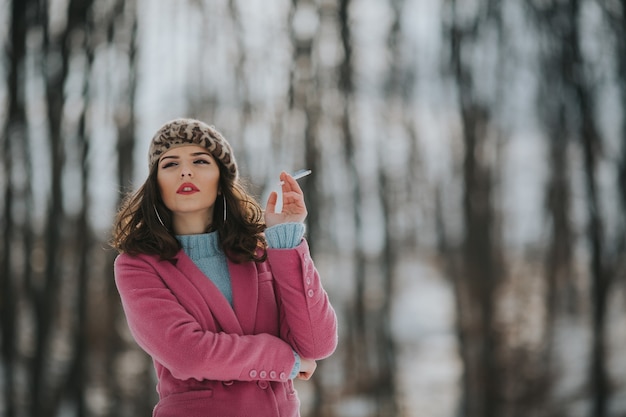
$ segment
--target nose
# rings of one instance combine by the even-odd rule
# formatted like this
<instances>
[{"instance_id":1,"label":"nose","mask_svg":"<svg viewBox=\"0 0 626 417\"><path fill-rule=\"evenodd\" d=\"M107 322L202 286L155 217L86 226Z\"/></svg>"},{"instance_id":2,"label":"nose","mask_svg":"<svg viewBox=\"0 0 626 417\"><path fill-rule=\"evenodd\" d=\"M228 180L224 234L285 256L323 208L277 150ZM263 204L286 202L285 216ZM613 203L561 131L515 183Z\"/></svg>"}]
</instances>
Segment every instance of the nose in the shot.
<instances>
[{"instance_id":1,"label":"nose","mask_svg":"<svg viewBox=\"0 0 626 417\"><path fill-rule=\"evenodd\" d=\"M186 175L190 177L192 176L192 169L186 164L182 166L181 171L181 177L183 177L183 179Z\"/></svg>"}]
</instances>

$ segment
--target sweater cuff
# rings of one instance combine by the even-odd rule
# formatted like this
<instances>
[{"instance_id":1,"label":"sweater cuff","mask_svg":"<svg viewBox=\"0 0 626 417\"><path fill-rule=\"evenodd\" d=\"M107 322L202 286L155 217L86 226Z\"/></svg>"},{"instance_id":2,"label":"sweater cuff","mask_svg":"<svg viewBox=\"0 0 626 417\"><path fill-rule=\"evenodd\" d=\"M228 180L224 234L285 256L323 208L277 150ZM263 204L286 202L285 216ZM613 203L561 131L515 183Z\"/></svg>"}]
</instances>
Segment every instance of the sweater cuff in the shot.
<instances>
[{"instance_id":1,"label":"sweater cuff","mask_svg":"<svg viewBox=\"0 0 626 417\"><path fill-rule=\"evenodd\" d=\"M289 379L295 379L298 374L300 370L301 360L299 355L294 351L293 352L295 358L295 362L291 373L289 377Z\"/></svg>"},{"instance_id":2,"label":"sweater cuff","mask_svg":"<svg viewBox=\"0 0 626 417\"><path fill-rule=\"evenodd\" d=\"M305 227L304 223L293 222L289 223L278 224L268 228L265 231L265 236L269 247L275 249L292 249L298 246L304 237Z\"/></svg>"}]
</instances>

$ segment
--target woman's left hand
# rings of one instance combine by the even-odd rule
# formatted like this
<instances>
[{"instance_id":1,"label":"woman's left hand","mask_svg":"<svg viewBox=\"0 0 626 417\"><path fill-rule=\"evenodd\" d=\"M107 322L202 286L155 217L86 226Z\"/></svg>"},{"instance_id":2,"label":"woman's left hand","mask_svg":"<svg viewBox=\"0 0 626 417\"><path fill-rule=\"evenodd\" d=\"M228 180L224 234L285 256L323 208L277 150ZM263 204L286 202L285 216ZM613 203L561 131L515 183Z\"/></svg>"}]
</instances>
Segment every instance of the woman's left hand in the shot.
<instances>
[{"instance_id":1,"label":"woman's left hand","mask_svg":"<svg viewBox=\"0 0 626 417\"><path fill-rule=\"evenodd\" d=\"M308 380L311 378L317 367L316 361L312 359L301 358L301 363L300 370L297 376L297 379L304 380Z\"/></svg>"},{"instance_id":2,"label":"woman's left hand","mask_svg":"<svg viewBox=\"0 0 626 417\"><path fill-rule=\"evenodd\" d=\"M265 221L267 228L281 223L298 222L303 222L307 215L307 211L302 190L295 179L290 175L283 171L280 175L280 179L282 183L282 209L280 213L275 212L278 195L274 190L270 195L268 199L265 211Z\"/></svg>"}]
</instances>

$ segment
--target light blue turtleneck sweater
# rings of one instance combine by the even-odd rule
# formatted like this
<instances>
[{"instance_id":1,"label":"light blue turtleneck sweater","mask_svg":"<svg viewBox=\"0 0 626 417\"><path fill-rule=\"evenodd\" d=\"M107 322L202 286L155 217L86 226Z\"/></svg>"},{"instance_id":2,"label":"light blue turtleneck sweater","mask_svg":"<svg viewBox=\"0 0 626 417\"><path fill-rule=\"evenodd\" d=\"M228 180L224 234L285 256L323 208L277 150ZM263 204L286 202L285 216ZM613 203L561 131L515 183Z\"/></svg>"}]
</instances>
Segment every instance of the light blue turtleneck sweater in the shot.
<instances>
[{"instance_id":1,"label":"light blue turtleneck sweater","mask_svg":"<svg viewBox=\"0 0 626 417\"><path fill-rule=\"evenodd\" d=\"M232 293L231 278L228 269L227 257L220 247L218 231L209 233L190 235L177 235L176 237L181 244L183 250L200 270L213 282L232 305ZM294 248L300 243L304 235L305 227L303 223L286 223L273 226L265 230L265 235L269 248L283 249ZM290 377L295 378L299 371L300 365L300 358L294 350L296 361Z\"/></svg>"}]
</instances>

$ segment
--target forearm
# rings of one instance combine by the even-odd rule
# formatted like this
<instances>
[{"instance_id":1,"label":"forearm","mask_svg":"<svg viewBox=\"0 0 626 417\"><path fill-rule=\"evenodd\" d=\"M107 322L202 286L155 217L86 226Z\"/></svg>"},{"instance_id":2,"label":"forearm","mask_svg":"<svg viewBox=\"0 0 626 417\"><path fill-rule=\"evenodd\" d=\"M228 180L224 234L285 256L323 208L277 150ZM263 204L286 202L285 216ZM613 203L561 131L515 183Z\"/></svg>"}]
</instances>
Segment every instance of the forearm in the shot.
<instances>
[{"instance_id":1,"label":"forearm","mask_svg":"<svg viewBox=\"0 0 626 417\"><path fill-rule=\"evenodd\" d=\"M337 343L337 319L326 292L322 286L318 272L311 259L306 241L302 242L296 249L268 249L268 257L277 287L277 293L281 314L281 336L303 357L313 359L320 359L329 356L335 350Z\"/></svg>"},{"instance_id":2,"label":"forearm","mask_svg":"<svg viewBox=\"0 0 626 417\"><path fill-rule=\"evenodd\" d=\"M292 371L295 361L292 348L287 342L278 337L269 334L243 335L236 332L210 331L192 315L193 310L187 310L149 266L134 259L125 259L116 265L116 281L127 321L132 334L139 345L158 362L167 368L178 379L248 380L261 379L286 380ZM259 375L264 369L269 375Z\"/></svg>"}]
</instances>

